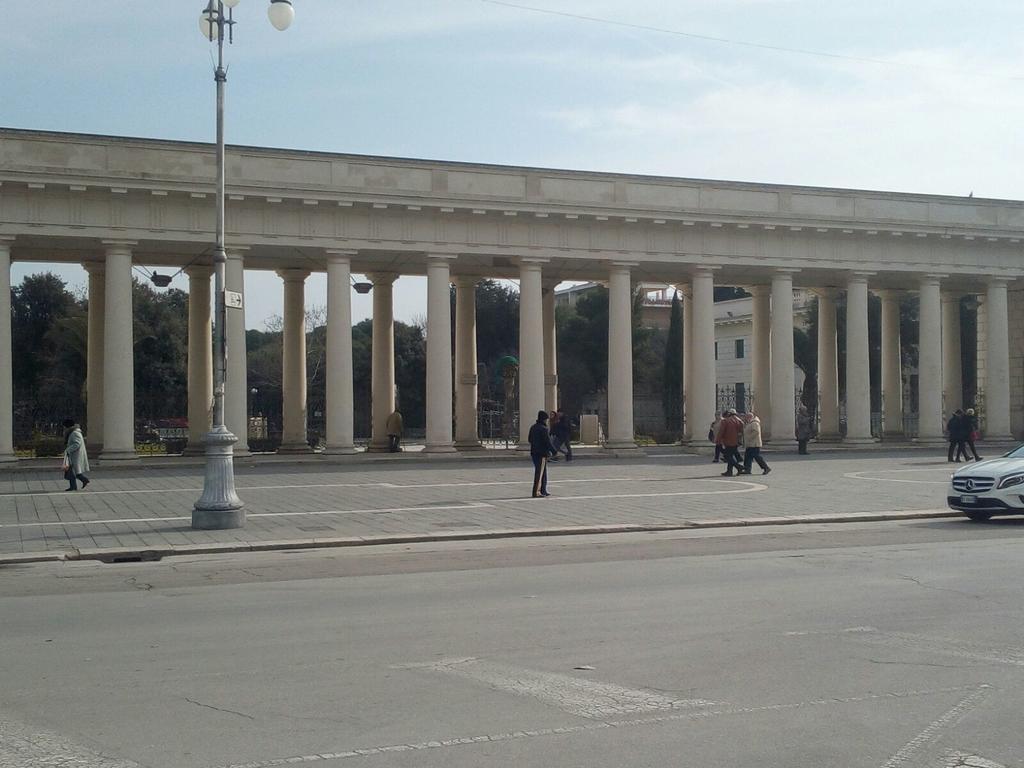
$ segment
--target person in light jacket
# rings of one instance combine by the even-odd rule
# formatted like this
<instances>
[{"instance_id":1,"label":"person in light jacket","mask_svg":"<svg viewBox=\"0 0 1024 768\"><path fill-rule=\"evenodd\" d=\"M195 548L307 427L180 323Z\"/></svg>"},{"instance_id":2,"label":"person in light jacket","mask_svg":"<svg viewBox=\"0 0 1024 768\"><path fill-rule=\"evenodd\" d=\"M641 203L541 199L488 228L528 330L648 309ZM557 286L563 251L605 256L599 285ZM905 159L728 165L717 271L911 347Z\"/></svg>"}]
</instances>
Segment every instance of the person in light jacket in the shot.
<instances>
[{"instance_id":1,"label":"person in light jacket","mask_svg":"<svg viewBox=\"0 0 1024 768\"><path fill-rule=\"evenodd\" d=\"M398 452L402 450L400 444L403 428L403 419L400 411L396 408L387 418L385 427L388 436L390 452Z\"/></svg>"},{"instance_id":2,"label":"person in light jacket","mask_svg":"<svg viewBox=\"0 0 1024 768\"><path fill-rule=\"evenodd\" d=\"M743 439L744 445L743 469L739 473L744 474L751 474L752 465L755 461L762 470L763 476L772 471L761 453L761 449L763 445L761 423L759 418L751 412L744 415Z\"/></svg>"},{"instance_id":3,"label":"person in light jacket","mask_svg":"<svg viewBox=\"0 0 1024 768\"><path fill-rule=\"evenodd\" d=\"M65 491L78 491L77 481L80 481L84 490L90 481L87 474L90 470L85 441L79 425L72 419L63 420L65 444L66 447L63 458L65 478L69 481L69 486Z\"/></svg>"}]
</instances>

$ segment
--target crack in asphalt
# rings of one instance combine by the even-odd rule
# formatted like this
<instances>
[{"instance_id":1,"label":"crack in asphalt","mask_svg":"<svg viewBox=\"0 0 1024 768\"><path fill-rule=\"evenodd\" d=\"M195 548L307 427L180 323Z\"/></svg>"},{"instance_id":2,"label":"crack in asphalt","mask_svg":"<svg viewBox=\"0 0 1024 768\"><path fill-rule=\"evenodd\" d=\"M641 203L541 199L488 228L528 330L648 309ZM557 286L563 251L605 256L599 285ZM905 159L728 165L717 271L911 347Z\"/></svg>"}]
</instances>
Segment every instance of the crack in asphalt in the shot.
<instances>
[{"instance_id":1,"label":"crack in asphalt","mask_svg":"<svg viewBox=\"0 0 1024 768\"><path fill-rule=\"evenodd\" d=\"M218 707L194 700L187 697L181 697L185 700L195 705L217 711L235 715L252 720L256 720L255 716L233 710Z\"/></svg>"}]
</instances>

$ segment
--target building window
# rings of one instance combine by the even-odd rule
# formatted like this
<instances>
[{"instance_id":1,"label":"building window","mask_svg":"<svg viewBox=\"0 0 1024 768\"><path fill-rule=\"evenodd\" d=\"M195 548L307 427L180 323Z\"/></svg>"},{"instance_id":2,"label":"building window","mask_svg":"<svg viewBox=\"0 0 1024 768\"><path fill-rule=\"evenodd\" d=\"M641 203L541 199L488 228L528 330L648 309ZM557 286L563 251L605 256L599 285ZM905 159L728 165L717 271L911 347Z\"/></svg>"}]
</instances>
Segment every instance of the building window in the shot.
<instances>
[{"instance_id":1,"label":"building window","mask_svg":"<svg viewBox=\"0 0 1024 768\"><path fill-rule=\"evenodd\" d=\"M743 359L745 356L745 350L744 339L735 339L735 359Z\"/></svg>"},{"instance_id":2,"label":"building window","mask_svg":"<svg viewBox=\"0 0 1024 768\"><path fill-rule=\"evenodd\" d=\"M717 361L719 358L719 345L717 341L716 341L714 345L714 359Z\"/></svg>"}]
</instances>

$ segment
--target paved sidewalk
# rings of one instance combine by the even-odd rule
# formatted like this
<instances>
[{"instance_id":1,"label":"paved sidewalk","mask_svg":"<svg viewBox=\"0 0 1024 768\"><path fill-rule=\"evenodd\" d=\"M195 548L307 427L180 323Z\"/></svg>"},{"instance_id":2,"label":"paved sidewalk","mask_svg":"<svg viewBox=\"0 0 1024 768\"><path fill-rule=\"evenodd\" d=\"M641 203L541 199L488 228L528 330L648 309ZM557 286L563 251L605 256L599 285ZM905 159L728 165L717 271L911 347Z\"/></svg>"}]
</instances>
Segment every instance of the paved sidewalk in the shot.
<instances>
[{"instance_id":1,"label":"paved sidewalk","mask_svg":"<svg viewBox=\"0 0 1024 768\"><path fill-rule=\"evenodd\" d=\"M212 551L351 545L459 538L561 534L583 532L945 516L945 488L951 468L942 458L925 453L877 454L768 455L774 471L768 476L721 478L721 464L675 452L629 460L583 458L551 465L549 499L529 498L532 467L528 462L394 462L328 466L238 464L235 481L249 515L245 528L231 531L195 531L190 528L191 507L203 488L200 467L97 471L87 492L65 493L57 472L21 473L0 478L0 563L30 559L123 558Z\"/></svg>"}]
</instances>

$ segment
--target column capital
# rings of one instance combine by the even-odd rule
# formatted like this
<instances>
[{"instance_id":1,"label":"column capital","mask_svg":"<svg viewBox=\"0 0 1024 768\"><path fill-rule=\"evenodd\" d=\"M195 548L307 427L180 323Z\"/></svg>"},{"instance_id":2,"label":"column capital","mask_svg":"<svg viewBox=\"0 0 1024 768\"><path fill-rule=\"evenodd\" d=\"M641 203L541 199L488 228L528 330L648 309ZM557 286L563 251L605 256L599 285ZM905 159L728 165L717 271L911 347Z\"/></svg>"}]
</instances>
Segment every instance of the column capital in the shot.
<instances>
[{"instance_id":1,"label":"column capital","mask_svg":"<svg viewBox=\"0 0 1024 768\"><path fill-rule=\"evenodd\" d=\"M138 245L138 241L134 240L120 239L106 239L101 241L105 248L106 253L122 253L126 252L131 254L133 247Z\"/></svg>"},{"instance_id":2,"label":"column capital","mask_svg":"<svg viewBox=\"0 0 1024 768\"><path fill-rule=\"evenodd\" d=\"M539 257L521 257L519 260L519 265L521 270L540 270L544 264L549 263L551 259Z\"/></svg>"},{"instance_id":3,"label":"column capital","mask_svg":"<svg viewBox=\"0 0 1024 768\"><path fill-rule=\"evenodd\" d=\"M878 273L871 271L852 271L847 274L847 284L867 284L869 278L874 276Z\"/></svg>"},{"instance_id":4,"label":"column capital","mask_svg":"<svg viewBox=\"0 0 1024 768\"><path fill-rule=\"evenodd\" d=\"M985 276L984 279L986 286L992 287L1001 285L1007 287L1009 283L1014 282L1015 279L1007 276Z\"/></svg>"},{"instance_id":5,"label":"column capital","mask_svg":"<svg viewBox=\"0 0 1024 768\"><path fill-rule=\"evenodd\" d=\"M939 285L945 279L949 277L949 274L935 273L925 273L918 278L921 285Z\"/></svg>"},{"instance_id":6,"label":"column capital","mask_svg":"<svg viewBox=\"0 0 1024 768\"><path fill-rule=\"evenodd\" d=\"M204 265L190 265L183 270L190 279L202 280L200 279L208 279L213 275L214 271L212 266Z\"/></svg>"},{"instance_id":7,"label":"column capital","mask_svg":"<svg viewBox=\"0 0 1024 768\"><path fill-rule=\"evenodd\" d=\"M228 260L243 260L246 252L250 250L250 246L239 245L235 245L230 247L225 248L225 255Z\"/></svg>"},{"instance_id":8,"label":"column capital","mask_svg":"<svg viewBox=\"0 0 1024 768\"><path fill-rule=\"evenodd\" d=\"M457 288L474 288L480 280L479 276L459 274L461 275L452 275L452 281L456 284Z\"/></svg>"},{"instance_id":9,"label":"column capital","mask_svg":"<svg viewBox=\"0 0 1024 768\"><path fill-rule=\"evenodd\" d=\"M429 252L424 255L428 261L428 263L432 261L439 261L448 262L456 260L458 258L458 254Z\"/></svg>"},{"instance_id":10,"label":"column capital","mask_svg":"<svg viewBox=\"0 0 1024 768\"><path fill-rule=\"evenodd\" d=\"M350 263L351 259L358 255L358 251L351 249L328 249L325 251L327 264L339 264Z\"/></svg>"},{"instance_id":11,"label":"column capital","mask_svg":"<svg viewBox=\"0 0 1024 768\"><path fill-rule=\"evenodd\" d=\"M691 273L691 279L697 277L709 277L713 278L715 271L722 269L717 265L695 265Z\"/></svg>"},{"instance_id":12,"label":"column capital","mask_svg":"<svg viewBox=\"0 0 1024 768\"><path fill-rule=\"evenodd\" d=\"M771 292L771 288L769 285L757 284L753 285L743 286L744 289L754 297L759 297L770 296Z\"/></svg>"},{"instance_id":13,"label":"column capital","mask_svg":"<svg viewBox=\"0 0 1024 768\"><path fill-rule=\"evenodd\" d=\"M942 302L947 303L958 303L966 294L961 291L944 290L940 293Z\"/></svg>"},{"instance_id":14,"label":"column capital","mask_svg":"<svg viewBox=\"0 0 1024 768\"><path fill-rule=\"evenodd\" d=\"M105 262L99 261L87 261L80 264L86 272L91 275L97 275L99 276L105 274L105 269L106 265ZM0 247L4 247L1 241L0 243Z\"/></svg>"},{"instance_id":15,"label":"column capital","mask_svg":"<svg viewBox=\"0 0 1024 768\"><path fill-rule=\"evenodd\" d=\"M819 299L832 300L834 301L838 296L841 289L834 286L824 286L822 287L815 287L810 289Z\"/></svg>"},{"instance_id":16,"label":"column capital","mask_svg":"<svg viewBox=\"0 0 1024 768\"><path fill-rule=\"evenodd\" d=\"M787 276L791 277L795 274L800 273L802 270L798 268L783 267L779 267L772 270L773 277L778 276Z\"/></svg>"},{"instance_id":17,"label":"column capital","mask_svg":"<svg viewBox=\"0 0 1024 768\"><path fill-rule=\"evenodd\" d=\"M0 234L0 248L5 249L9 249L14 243L16 239L16 235L6 235Z\"/></svg>"},{"instance_id":18,"label":"column capital","mask_svg":"<svg viewBox=\"0 0 1024 768\"><path fill-rule=\"evenodd\" d=\"M310 274L309 270L298 268L286 268L282 269L276 270L276 274L285 282L304 282Z\"/></svg>"},{"instance_id":19,"label":"column capital","mask_svg":"<svg viewBox=\"0 0 1024 768\"><path fill-rule=\"evenodd\" d=\"M542 277L542 291L547 292L551 292L562 282L562 278Z\"/></svg>"},{"instance_id":20,"label":"column capital","mask_svg":"<svg viewBox=\"0 0 1024 768\"><path fill-rule=\"evenodd\" d=\"M879 288L872 291L884 301L898 301L907 293L903 289L895 288Z\"/></svg>"},{"instance_id":21,"label":"column capital","mask_svg":"<svg viewBox=\"0 0 1024 768\"><path fill-rule=\"evenodd\" d=\"M399 276L397 273L389 272L368 272L364 275L376 286L380 285L382 286L387 285L389 286L395 282Z\"/></svg>"}]
</instances>

